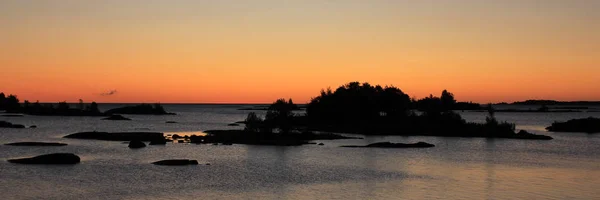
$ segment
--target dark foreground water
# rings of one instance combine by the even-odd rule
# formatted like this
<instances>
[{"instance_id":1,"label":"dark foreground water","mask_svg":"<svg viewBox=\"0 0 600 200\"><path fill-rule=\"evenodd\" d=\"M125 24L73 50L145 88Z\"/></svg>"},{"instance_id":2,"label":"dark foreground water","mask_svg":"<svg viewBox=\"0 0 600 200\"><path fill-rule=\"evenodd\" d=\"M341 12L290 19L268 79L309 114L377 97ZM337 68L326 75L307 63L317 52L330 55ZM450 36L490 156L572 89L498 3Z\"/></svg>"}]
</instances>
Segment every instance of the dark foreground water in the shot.
<instances>
[{"instance_id":1,"label":"dark foreground water","mask_svg":"<svg viewBox=\"0 0 600 200\"><path fill-rule=\"evenodd\" d=\"M590 116L600 117L600 113L497 113L499 119L517 123L517 128L555 137L550 141L536 141L501 139L424 137L370 136L362 140L322 141L325 146L309 145L294 147L280 147L241 145L223 146L183 144L170 144L133 150L120 142L63 139L62 136L79 131L142 131L191 132L212 129L230 129L228 123L243 120L249 111L238 111L239 106L199 105L166 105L166 110L178 113L174 116L127 116L134 121L105 121L95 117L53 117L29 116L14 118L0 116L0 120L27 125L37 125L38 129L0 129L0 143L27 141L51 141L69 143L63 147L20 147L0 145L0 199L600 199L600 134L570 133L550 133L543 131L551 122ZM21 165L5 162L11 158L25 157L57 152L72 152L82 157L82 163L73 166ZM372 143L381 141L402 142L424 141L435 144L435 148L421 149L368 149L340 148L339 145ZM157 166L148 163L173 158L197 159L201 165L177 167ZM466 112L461 114L470 121L484 121L486 113ZM177 121L177 124L166 124L165 121Z\"/></svg>"}]
</instances>

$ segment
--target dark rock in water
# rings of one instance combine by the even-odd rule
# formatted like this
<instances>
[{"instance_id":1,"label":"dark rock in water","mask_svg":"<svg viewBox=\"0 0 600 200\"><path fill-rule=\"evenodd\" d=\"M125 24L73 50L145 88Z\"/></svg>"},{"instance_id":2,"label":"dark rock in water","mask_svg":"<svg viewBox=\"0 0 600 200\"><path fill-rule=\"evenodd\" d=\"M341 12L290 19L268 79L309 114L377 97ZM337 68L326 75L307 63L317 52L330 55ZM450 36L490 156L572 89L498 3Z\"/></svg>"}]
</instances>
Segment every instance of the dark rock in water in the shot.
<instances>
[{"instance_id":1,"label":"dark rock in water","mask_svg":"<svg viewBox=\"0 0 600 200\"><path fill-rule=\"evenodd\" d=\"M401 143L381 142L377 143L373 143L368 145L363 146L353 145L340 146L342 147L361 148L425 148L434 147L435 145L423 142L419 142L410 144Z\"/></svg>"},{"instance_id":2,"label":"dark rock in water","mask_svg":"<svg viewBox=\"0 0 600 200\"><path fill-rule=\"evenodd\" d=\"M154 162L151 164L160 165L174 166L189 165L198 165L198 161L197 160L179 159L174 159L170 160L163 160L155 162Z\"/></svg>"},{"instance_id":3,"label":"dark rock in water","mask_svg":"<svg viewBox=\"0 0 600 200\"><path fill-rule=\"evenodd\" d=\"M4 117L24 117L24 115L18 114L4 114L0 116Z\"/></svg>"},{"instance_id":4,"label":"dark rock in water","mask_svg":"<svg viewBox=\"0 0 600 200\"><path fill-rule=\"evenodd\" d=\"M232 124L228 124L228 126L240 126L240 124L236 123L230 123Z\"/></svg>"},{"instance_id":5,"label":"dark rock in water","mask_svg":"<svg viewBox=\"0 0 600 200\"><path fill-rule=\"evenodd\" d=\"M104 120L119 120L123 121L123 120L127 121L132 120L121 115L114 114L109 117L101 119Z\"/></svg>"},{"instance_id":6,"label":"dark rock in water","mask_svg":"<svg viewBox=\"0 0 600 200\"><path fill-rule=\"evenodd\" d=\"M136 140L132 140L131 142L130 140L128 147L131 148L141 148L146 147L145 143L141 142L143 141Z\"/></svg>"},{"instance_id":7,"label":"dark rock in water","mask_svg":"<svg viewBox=\"0 0 600 200\"><path fill-rule=\"evenodd\" d=\"M25 126L23 125L17 124L13 124L9 122L4 121L0 121L0 128L25 128Z\"/></svg>"},{"instance_id":8,"label":"dark rock in water","mask_svg":"<svg viewBox=\"0 0 600 200\"><path fill-rule=\"evenodd\" d=\"M345 139L359 139L354 137L348 137L341 135L330 133L324 133L300 132L285 134L271 133L257 132L242 130L208 130L203 132L208 134L204 136L190 136L190 143L202 143L219 145L218 143L246 144L253 145L285 146L297 146L311 143L310 140L322 140Z\"/></svg>"},{"instance_id":9,"label":"dark rock in water","mask_svg":"<svg viewBox=\"0 0 600 200\"><path fill-rule=\"evenodd\" d=\"M164 139L164 134L156 132L117 132L113 133L105 132L79 132L81 133L76 133L65 136L63 138L86 139L104 140L113 141L130 141L135 140L144 141L148 141Z\"/></svg>"},{"instance_id":10,"label":"dark rock in water","mask_svg":"<svg viewBox=\"0 0 600 200\"><path fill-rule=\"evenodd\" d=\"M35 125L33 125L28 128L37 128L37 126Z\"/></svg>"},{"instance_id":11,"label":"dark rock in water","mask_svg":"<svg viewBox=\"0 0 600 200\"><path fill-rule=\"evenodd\" d=\"M178 123L175 121L166 121L166 123Z\"/></svg>"},{"instance_id":12,"label":"dark rock in water","mask_svg":"<svg viewBox=\"0 0 600 200\"><path fill-rule=\"evenodd\" d=\"M167 141L166 139L158 139L156 140L151 140L149 144L150 145L166 145Z\"/></svg>"},{"instance_id":13,"label":"dark rock in water","mask_svg":"<svg viewBox=\"0 0 600 200\"><path fill-rule=\"evenodd\" d=\"M62 143L57 143L39 142L18 142L14 143L9 143L4 145L19 146L65 146L68 144Z\"/></svg>"},{"instance_id":14,"label":"dark rock in water","mask_svg":"<svg viewBox=\"0 0 600 200\"><path fill-rule=\"evenodd\" d=\"M176 139L183 138L183 137L176 134L174 134L173 136L172 134L172 139Z\"/></svg>"},{"instance_id":15,"label":"dark rock in water","mask_svg":"<svg viewBox=\"0 0 600 200\"><path fill-rule=\"evenodd\" d=\"M74 154L70 153L56 153L52 154L47 154L29 158L15 159L7 160L12 163L27 164L76 164L80 162L80 157Z\"/></svg>"},{"instance_id":16,"label":"dark rock in water","mask_svg":"<svg viewBox=\"0 0 600 200\"><path fill-rule=\"evenodd\" d=\"M320 143L317 145L324 145L324 143Z\"/></svg>"},{"instance_id":17,"label":"dark rock in water","mask_svg":"<svg viewBox=\"0 0 600 200\"><path fill-rule=\"evenodd\" d=\"M183 140L177 140L177 143L185 143L185 141Z\"/></svg>"},{"instance_id":18,"label":"dark rock in water","mask_svg":"<svg viewBox=\"0 0 600 200\"><path fill-rule=\"evenodd\" d=\"M574 119L569 120L566 122L556 122L552 123L552 125L546 128L548 131L555 132L573 132L596 133L600 133L600 120L599 118L589 117L590 118Z\"/></svg>"},{"instance_id":19,"label":"dark rock in water","mask_svg":"<svg viewBox=\"0 0 600 200\"><path fill-rule=\"evenodd\" d=\"M553 138L549 136L543 135L539 135L531 133L528 132L524 130L520 130L518 133L513 136L512 137L512 138L521 139L541 140L552 140Z\"/></svg>"}]
</instances>

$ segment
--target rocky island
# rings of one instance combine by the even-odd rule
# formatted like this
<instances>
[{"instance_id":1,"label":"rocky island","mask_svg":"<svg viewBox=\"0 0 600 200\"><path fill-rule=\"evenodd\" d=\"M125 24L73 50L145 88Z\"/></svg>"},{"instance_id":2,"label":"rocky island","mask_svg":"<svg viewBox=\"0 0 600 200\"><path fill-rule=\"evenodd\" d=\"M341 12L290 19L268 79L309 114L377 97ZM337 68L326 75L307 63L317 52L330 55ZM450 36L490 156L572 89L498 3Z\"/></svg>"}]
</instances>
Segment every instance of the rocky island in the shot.
<instances>
[{"instance_id":1,"label":"rocky island","mask_svg":"<svg viewBox=\"0 0 600 200\"><path fill-rule=\"evenodd\" d=\"M556 122L552 123L552 125L546 128L548 131L555 132L574 132L595 133L599 133L600 131L600 119L598 118L589 117L589 118L576 119L572 119L565 122Z\"/></svg>"}]
</instances>

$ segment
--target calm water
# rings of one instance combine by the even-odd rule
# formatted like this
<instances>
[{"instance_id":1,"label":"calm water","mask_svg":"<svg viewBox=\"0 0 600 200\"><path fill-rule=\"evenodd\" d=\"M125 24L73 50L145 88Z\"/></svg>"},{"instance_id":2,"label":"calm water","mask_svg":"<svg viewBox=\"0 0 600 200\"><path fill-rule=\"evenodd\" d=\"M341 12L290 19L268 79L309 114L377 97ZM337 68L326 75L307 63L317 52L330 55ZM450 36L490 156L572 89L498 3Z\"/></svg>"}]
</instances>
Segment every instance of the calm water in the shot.
<instances>
[{"instance_id":1,"label":"calm water","mask_svg":"<svg viewBox=\"0 0 600 200\"><path fill-rule=\"evenodd\" d=\"M230 129L228 123L243 120L249 111L238 111L242 106L194 105L166 105L167 110L179 114L174 116L129 116L133 121L105 121L95 117L53 117L29 116L14 118L0 117L1 120L27 125L37 125L38 129L0 129L0 143L27 141L52 141L68 143L66 147L19 147L0 145L0 193L3 199L293 199L600 199L600 134L570 133L548 133L543 129L552 122L591 116L600 117L600 113L498 113L496 118L516 123L518 128L554 136L552 141L533 141L502 139L381 136L367 137L363 140L322 141L325 146L309 145L294 147L277 147L242 145L224 146L181 144L170 144L133 150L120 142L63 139L62 136L79 131L143 131L186 132L213 129ZM33 166L8 163L7 159L55 152L72 152L83 158L81 164L70 166ZM428 149L346 149L337 146L351 144L366 144L380 141L403 142L425 141L437 145ZM150 162L174 158L197 159L203 165L178 167L154 166ZM484 121L486 113L464 112L463 117L470 121ZM177 124L166 124L165 121L177 121ZM104 105L103 110L111 106Z\"/></svg>"}]
</instances>

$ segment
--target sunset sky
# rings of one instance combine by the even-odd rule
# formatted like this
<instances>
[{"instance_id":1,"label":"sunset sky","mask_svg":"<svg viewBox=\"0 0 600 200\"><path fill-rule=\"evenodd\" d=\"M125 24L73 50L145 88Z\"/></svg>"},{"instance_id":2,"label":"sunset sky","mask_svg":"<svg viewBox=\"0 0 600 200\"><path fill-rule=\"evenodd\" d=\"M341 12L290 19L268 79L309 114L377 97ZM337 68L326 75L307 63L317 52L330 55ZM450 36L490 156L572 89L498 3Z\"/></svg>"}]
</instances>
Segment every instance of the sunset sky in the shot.
<instances>
[{"instance_id":1,"label":"sunset sky","mask_svg":"<svg viewBox=\"0 0 600 200\"><path fill-rule=\"evenodd\" d=\"M102 102L257 103L268 103L282 96L303 104L318 94L321 88L335 87L351 81L397 86L412 97L420 98L430 94L439 95L444 88L453 92L458 100L484 103L533 99L580 100L600 100L600 1L592 0L325 0L91 0L0 0L0 91L15 94L22 100L48 102L84 100Z\"/></svg>"}]
</instances>

